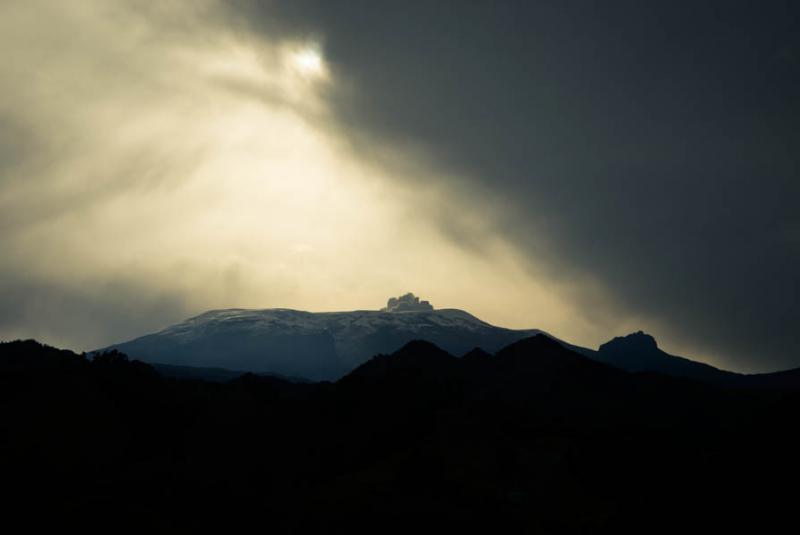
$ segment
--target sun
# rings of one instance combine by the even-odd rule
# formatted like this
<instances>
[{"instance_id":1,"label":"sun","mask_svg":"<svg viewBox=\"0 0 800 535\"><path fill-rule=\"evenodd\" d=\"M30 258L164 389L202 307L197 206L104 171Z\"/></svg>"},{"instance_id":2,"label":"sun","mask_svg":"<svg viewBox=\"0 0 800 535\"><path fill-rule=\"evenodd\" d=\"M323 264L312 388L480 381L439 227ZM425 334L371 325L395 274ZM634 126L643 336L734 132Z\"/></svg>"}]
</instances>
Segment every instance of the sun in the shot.
<instances>
[{"instance_id":1,"label":"sun","mask_svg":"<svg viewBox=\"0 0 800 535\"><path fill-rule=\"evenodd\" d=\"M325 64L321 52L317 47L311 46L306 46L293 52L291 59L292 65L297 72L302 75L311 78L324 77L326 72Z\"/></svg>"}]
</instances>

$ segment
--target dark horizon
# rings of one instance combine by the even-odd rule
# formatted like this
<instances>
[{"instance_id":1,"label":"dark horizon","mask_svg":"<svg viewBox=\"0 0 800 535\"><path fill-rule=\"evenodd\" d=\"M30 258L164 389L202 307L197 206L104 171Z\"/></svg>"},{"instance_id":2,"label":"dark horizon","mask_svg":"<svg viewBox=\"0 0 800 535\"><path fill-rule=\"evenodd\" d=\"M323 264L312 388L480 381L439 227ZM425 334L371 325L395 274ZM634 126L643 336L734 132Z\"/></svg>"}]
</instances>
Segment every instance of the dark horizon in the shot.
<instances>
[{"instance_id":1,"label":"dark horizon","mask_svg":"<svg viewBox=\"0 0 800 535\"><path fill-rule=\"evenodd\" d=\"M462 532L566 533L674 533L681 530L782 532L793 520L794 495L787 490L800 474L796 453L800 439L793 422L800 405L800 373L775 381L716 384L653 373L631 373L587 358L541 334L516 341L493 354L476 349L459 358L426 341L413 341L388 355L377 355L335 382L312 383L259 374L199 376L133 361L115 350L89 358L31 342L0 343L0 401L5 412L0 421L0 468L10 492L0 508L7 521L19 520L30 528L109 529L185 533L202 531L251 532L254 526L283 533L403 533L423 526Z\"/></svg>"}]
</instances>

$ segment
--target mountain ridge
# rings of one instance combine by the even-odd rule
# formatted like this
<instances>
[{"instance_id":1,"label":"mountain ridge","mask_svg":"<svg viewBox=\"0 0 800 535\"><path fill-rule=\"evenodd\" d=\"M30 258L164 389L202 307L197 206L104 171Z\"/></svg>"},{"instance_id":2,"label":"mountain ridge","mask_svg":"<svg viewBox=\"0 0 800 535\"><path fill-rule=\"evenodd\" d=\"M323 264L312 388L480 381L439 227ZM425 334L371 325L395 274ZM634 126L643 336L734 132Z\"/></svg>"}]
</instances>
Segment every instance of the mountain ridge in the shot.
<instances>
[{"instance_id":1,"label":"mountain ridge","mask_svg":"<svg viewBox=\"0 0 800 535\"><path fill-rule=\"evenodd\" d=\"M287 308L255 309L238 308L209 310L155 332L95 351L116 349L134 358L160 367L168 373L194 374L189 368L210 369L217 378L235 378L235 370L315 381L339 379L375 355L392 353L413 340L427 340L453 355L462 356L477 348L491 355L515 342L537 335L542 335L587 358L631 372L655 372L727 386L800 385L800 370L787 370L764 374L744 374L720 369L705 363L670 354L660 349L654 337L641 331L615 337L594 350L569 343L539 329L510 329L493 325L463 310L450 308L437 309L411 293L391 300L383 310L368 310L313 312Z\"/></svg>"}]
</instances>

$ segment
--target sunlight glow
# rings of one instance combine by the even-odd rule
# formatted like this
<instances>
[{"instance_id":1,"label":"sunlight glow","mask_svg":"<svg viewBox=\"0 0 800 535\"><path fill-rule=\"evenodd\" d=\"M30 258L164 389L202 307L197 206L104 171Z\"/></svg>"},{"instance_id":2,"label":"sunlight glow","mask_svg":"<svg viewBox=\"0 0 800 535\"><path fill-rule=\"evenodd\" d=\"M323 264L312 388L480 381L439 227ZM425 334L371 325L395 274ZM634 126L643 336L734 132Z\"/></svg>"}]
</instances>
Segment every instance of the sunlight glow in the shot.
<instances>
[{"instance_id":1,"label":"sunlight glow","mask_svg":"<svg viewBox=\"0 0 800 535\"><path fill-rule=\"evenodd\" d=\"M321 53L317 45L306 45L301 48L293 51L291 55L292 66L297 73L308 78L322 78L326 76L326 67Z\"/></svg>"}]
</instances>

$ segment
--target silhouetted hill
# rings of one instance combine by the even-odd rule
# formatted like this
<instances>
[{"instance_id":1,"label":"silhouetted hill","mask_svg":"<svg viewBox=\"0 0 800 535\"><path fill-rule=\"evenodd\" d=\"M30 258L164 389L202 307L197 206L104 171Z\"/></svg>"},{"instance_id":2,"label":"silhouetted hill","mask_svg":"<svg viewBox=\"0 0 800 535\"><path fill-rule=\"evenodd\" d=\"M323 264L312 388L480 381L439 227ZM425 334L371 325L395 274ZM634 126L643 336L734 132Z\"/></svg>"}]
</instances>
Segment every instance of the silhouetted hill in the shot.
<instances>
[{"instance_id":1,"label":"silhouetted hill","mask_svg":"<svg viewBox=\"0 0 800 535\"><path fill-rule=\"evenodd\" d=\"M681 357L670 355L660 349L653 337L645 333L639 331L623 337L617 337L601 346L595 356L597 360L625 370L636 372L647 371L664 373L670 375L714 382L727 381L737 374L720 370L712 366Z\"/></svg>"},{"instance_id":2,"label":"silhouetted hill","mask_svg":"<svg viewBox=\"0 0 800 535\"><path fill-rule=\"evenodd\" d=\"M23 340L10 342L0 342L0 354L2 358L0 362L0 372L6 373L18 371L29 373L40 371L49 373L67 370L86 365L86 360L71 351L54 348L40 343L34 340Z\"/></svg>"},{"instance_id":3,"label":"silhouetted hill","mask_svg":"<svg viewBox=\"0 0 800 535\"><path fill-rule=\"evenodd\" d=\"M410 342L391 355L378 355L358 367L347 375L341 380L341 384L349 384L356 381L381 381L389 378L393 379L408 380L412 376L419 377L423 376L432 377L449 377L456 373L458 362L456 358L430 342L419 340Z\"/></svg>"},{"instance_id":4,"label":"silhouetted hill","mask_svg":"<svg viewBox=\"0 0 800 535\"><path fill-rule=\"evenodd\" d=\"M488 352L478 347L476 347L464 354L462 358L468 361L471 360L480 360L492 357Z\"/></svg>"},{"instance_id":5,"label":"silhouetted hill","mask_svg":"<svg viewBox=\"0 0 800 535\"><path fill-rule=\"evenodd\" d=\"M533 374L540 376L562 374L568 374L572 376L585 370L590 370L595 373L619 375L615 370L611 370L608 366L595 362L567 348L561 343L547 336L541 334L518 341L500 350L496 355L497 365L504 369Z\"/></svg>"},{"instance_id":6,"label":"silhouetted hill","mask_svg":"<svg viewBox=\"0 0 800 535\"><path fill-rule=\"evenodd\" d=\"M413 341L392 354L373 357L336 383L296 383L248 373L226 383L161 377L152 367L112 352L91 359L31 342L0 343L0 471L10 495L3 504L6 523L21 517L31 529L52 520L63 530L109 529L110 525L141 532L244 531L254 527L280 533L404 533L419 528L463 532L538 533L666 533L744 529L767 534L793 518L794 495L782 489L800 476L799 441L793 422L800 404L797 392L727 388L649 372L631 373L588 359L543 335L516 342L492 354L476 349L459 359L429 342Z\"/></svg>"},{"instance_id":7,"label":"silhouetted hill","mask_svg":"<svg viewBox=\"0 0 800 535\"><path fill-rule=\"evenodd\" d=\"M492 395L499 398L509 396L519 399L543 393L564 393L566 388L589 388L602 385L607 381L624 381L630 378L629 374L581 356L543 334L512 343L493 356L481 350L474 350L463 358L457 358L428 342L412 341L391 355L379 355L364 363L338 382L343 385L367 384L386 393L396 386L403 389L415 384L414 395L419 394L422 384L446 383L459 385L459 395L472 398Z\"/></svg>"},{"instance_id":8,"label":"silhouetted hill","mask_svg":"<svg viewBox=\"0 0 800 535\"><path fill-rule=\"evenodd\" d=\"M787 389L800 389L800 369L762 374L743 374L722 370L709 365L682 357L671 355L658 348L656 341L651 335L639 331L623 337L618 337L600 346L599 351L592 355L594 359L627 371L638 372L655 372L678 377L683 377L727 387Z\"/></svg>"}]
</instances>

